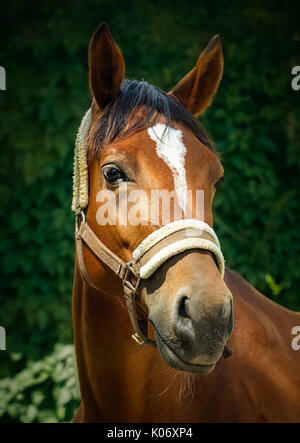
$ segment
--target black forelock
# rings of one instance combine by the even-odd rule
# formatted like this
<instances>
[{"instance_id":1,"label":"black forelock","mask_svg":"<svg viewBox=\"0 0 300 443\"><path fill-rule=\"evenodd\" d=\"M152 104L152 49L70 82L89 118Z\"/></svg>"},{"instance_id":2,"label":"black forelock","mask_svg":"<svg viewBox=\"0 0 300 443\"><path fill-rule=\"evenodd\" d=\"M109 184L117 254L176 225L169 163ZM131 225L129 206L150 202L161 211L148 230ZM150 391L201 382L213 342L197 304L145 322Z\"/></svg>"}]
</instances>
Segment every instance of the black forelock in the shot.
<instances>
[{"instance_id":1,"label":"black forelock","mask_svg":"<svg viewBox=\"0 0 300 443\"><path fill-rule=\"evenodd\" d=\"M107 105L96 122L94 128L91 142L91 148L94 155L98 156L102 148L122 138L133 134L141 130L144 130L153 125L163 116L167 126L173 126L175 122L181 123L193 132L196 137L206 146L210 149L215 152L213 145L201 124L182 104L173 97L155 86L151 85L144 81L128 80L123 80L120 91L112 102Z\"/></svg>"}]
</instances>

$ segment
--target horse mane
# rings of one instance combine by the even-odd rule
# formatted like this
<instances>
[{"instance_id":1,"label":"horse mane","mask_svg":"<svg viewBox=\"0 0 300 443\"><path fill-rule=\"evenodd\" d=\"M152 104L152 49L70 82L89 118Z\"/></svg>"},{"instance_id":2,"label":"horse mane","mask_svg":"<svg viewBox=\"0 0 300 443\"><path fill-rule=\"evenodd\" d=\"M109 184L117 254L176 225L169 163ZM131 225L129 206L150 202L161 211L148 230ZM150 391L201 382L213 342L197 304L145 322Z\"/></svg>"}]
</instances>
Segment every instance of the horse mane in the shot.
<instances>
[{"instance_id":1,"label":"horse mane","mask_svg":"<svg viewBox=\"0 0 300 443\"><path fill-rule=\"evenodd\" d=\"M94 157L99 157L102 148L132 134L145 129L153 125L163 116L166 125L172 127L174 122L181 123L191 130L198 139L207 147L214 152L216 151L212 142L200 122L176 99L159 88L144 81L130 80L126 79L122 83L120 90L114 100L105 107L100 116L95 123L91 136L90 153Z\"/></svg>"}]
</instances>

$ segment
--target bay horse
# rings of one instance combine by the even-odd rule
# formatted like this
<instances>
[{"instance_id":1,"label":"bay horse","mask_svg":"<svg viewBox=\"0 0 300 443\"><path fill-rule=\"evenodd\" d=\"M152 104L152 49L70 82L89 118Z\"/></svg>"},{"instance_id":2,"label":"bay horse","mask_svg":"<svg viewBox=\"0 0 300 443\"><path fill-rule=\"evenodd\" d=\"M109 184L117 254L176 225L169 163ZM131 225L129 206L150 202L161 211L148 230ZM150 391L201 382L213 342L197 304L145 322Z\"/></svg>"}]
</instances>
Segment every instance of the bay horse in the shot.
<instances>
[{"instance_id":1,"label":"bay horse","mask_svg":"<svg viewBox=\"0 0 300 443\"><path fill-rule=\"evenodd\" d=\"M292 329L300 323L300 315L275 303L260 293L239 275L224 265L218 241L213 230L212 204L216 189L224 174L220 159L209 138L196 118L210 103L217 90L223 71L223 58L220 38L215 36L200 56L195 67L168 93L145 82L124 79L125 67L123 57L106 24L101 24L91 38L89 46L89 80L92 97L91 107L82 124L77 139L79 150L75 156L74 193L73 208L76 213L76 254L73 290L73 321L75 348L81 396L81 404L74 418L75 422L293 422L300 421L300 354L292 346ZM187 189L204 191L203 221L196 220L194 211L190 218L168 223L121 223L118 215L115 223L97 223L100 191L108 191L115 196L118 206L122 203L121 187L125 184L132 191L140 189L148 197L152 190L175 191L182 204ZM151 255L143 262L143 253ZM235 355L225 359L230 353L231 347ZM162 258L162 251L172 252ZM190 245L181 250L179 244Z\"/></svg>"}]
</instances>

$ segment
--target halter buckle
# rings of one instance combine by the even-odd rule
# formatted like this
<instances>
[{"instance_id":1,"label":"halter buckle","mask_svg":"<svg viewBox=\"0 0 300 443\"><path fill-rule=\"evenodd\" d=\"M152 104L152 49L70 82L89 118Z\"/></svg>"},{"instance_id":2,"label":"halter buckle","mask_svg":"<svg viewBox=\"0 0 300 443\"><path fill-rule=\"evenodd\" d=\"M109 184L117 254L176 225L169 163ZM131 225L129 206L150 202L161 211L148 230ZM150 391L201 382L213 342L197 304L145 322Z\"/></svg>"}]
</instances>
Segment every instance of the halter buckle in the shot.
<instances>
[{"instance_id":1,"label":"halter buckle","mask_svg":"<svg viewBox=\"0 0 300 443\"><path fill-rule=\"evenodd\" d=\"M85 223L86 219L85 220L85 215L83 211L84 210L80 210L80 212L76 213L76 217L75 228L76 233L77 233L79 228L78 227L78 222L80 216L81 218L81 222L84 223Z\"/></svg>"},{"instance_id":2,"label":"halter buckle","mask_svg":"<svg viewBox=\"0 0 300 443\"><path fill-rule=\"evenodd\" d=\"M127 261L123 280L123 285L129 289L130 291L130 298L134 298L138 289L141 279L140 275L137 276L135 271L132 266L133 262L132 261L128 262ZM129 279L131 273L136 280L136 282L134 286ZM128 296L127 293L126 296Z\"/></svg>"},{"instance_id":3,"label":"halter buckle","mask_svg":"<svg viewBox=\"0 0 300 443\"><path fill-rule=\"evenodd\" d=\"M147 344L146 341L141 338L138 333L136 333L131 335L132 339L137 343L138 343L139 346L145 346Z\"/></svg>"}]
</instances>

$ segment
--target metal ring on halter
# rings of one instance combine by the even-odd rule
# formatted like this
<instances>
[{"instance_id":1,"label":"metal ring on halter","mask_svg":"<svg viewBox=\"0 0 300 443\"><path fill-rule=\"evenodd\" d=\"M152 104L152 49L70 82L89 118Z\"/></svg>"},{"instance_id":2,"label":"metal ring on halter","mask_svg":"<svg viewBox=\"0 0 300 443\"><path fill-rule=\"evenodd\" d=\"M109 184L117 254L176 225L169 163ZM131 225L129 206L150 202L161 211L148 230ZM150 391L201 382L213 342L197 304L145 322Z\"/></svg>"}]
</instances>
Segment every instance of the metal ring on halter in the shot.
<instances>
[{"instance_id":1,"label":"metal ring on halter","mask_svg":"<svg viewBox=\"0 0 300 443\"><path fill-rule=\"evenodd\" d=\"M77 233L78 231L78 219L80 215L81 218L81 222L84 223L85 223L86 220L85 215L83 211L84 210L80 210L80 212L76 214L76 218L75 229Z\"/></svg>"}]
</instances>

